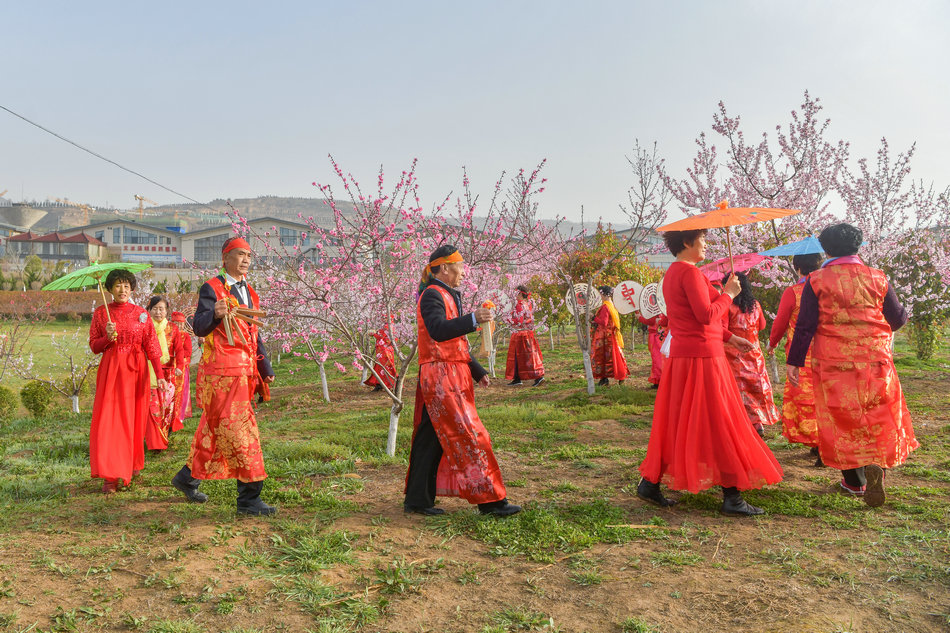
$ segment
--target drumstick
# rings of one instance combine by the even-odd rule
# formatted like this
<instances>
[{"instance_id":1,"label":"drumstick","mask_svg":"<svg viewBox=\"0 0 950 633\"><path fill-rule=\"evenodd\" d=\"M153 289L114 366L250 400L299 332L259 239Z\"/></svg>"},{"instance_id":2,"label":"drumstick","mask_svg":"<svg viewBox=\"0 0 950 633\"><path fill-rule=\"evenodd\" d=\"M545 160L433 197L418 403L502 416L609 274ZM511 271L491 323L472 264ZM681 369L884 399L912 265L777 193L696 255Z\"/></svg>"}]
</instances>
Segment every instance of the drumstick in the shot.
<instances>
[{"instance_id":1,"label":"drumstick","mask_svg":"<svg viewBox=\"0 0 950 633\"><path fill-rule=\"evenodd\" d=\"M239 319L252 324L263 327L267 324L259 320L250 317L240 312L239 312L234 315L234 318Z\"/></svg>"},{"instance_id":2,"label":"drumstick","mask_svg":"<svg viewBox=\"0 0 950 633\"><path fill-rule=\"evenodd\" d=\"M251 316L256 316L263 317L267 316L266 311L254 309L242 306L237 308L236 311L240 314Z\"/></svg>"}]
</instances>

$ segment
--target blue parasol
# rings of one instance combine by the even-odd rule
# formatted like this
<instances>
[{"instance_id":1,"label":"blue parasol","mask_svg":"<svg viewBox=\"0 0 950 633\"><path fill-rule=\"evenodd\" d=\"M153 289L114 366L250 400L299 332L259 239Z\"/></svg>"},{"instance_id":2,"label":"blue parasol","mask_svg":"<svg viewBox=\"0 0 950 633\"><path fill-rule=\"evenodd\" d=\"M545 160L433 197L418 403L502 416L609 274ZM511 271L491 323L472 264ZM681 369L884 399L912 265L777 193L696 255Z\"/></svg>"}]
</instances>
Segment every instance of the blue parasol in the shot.
<instances>
[{"instance_id":1,"label":"blue parasol","mask_svg":"<svg viewBox=\"0 0 950 633\"><path fill-rule=\"evenodd\" d=\"M818 239L814 237L807 237L805 239L778 246L771 249L759 252L760 255L767 256L789 256L820 253L824 251Z\"/></svg>"}]
</instances>

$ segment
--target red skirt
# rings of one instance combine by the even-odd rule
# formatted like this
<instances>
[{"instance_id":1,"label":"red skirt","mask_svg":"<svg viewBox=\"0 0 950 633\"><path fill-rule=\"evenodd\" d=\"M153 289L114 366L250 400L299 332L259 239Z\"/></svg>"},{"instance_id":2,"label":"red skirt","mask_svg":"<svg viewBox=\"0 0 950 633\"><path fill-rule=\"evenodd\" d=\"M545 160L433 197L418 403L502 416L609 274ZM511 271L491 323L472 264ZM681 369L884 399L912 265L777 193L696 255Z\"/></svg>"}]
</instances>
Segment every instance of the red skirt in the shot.
<instances>
[{"instance_id":1,"label":"red skirt","mask_svg":"<svg viewBox=\"0 0 950 633\"><path fill-rule=\"evenodd\" d=\"M180 420L183 420L192 416L192 409L190 388L191 376L190 367L185 370L183 377L182 392L180 414ZM180 429L173 427L173 431Z\"/></svg>"},{"instance_id":2,"label":"red skirt","mask_svg":"<svg viewBox=\"0 0 950 633\"><path fill-rule=\"evenodd\" d=\"M192 476L198 479L236 479L245 483L265 480L266 476L256 417L251 403L254 379L246 376L221 376L202 373L196 387L198 399L203 406L203 412L195 433L187 463L192 472Z\"/></svg>"},{"instance_id":3,"label":"red skirt","mask_svg":"<svg viewBox=\"0 0 950 633\"><path fill-rule=\"evenodd\" d=\"M664 358L661 352L662 342L659 337L658 333L650 331L648 339L648 344L651 357L651 370L649 378L649 382L655 385L660 383L661 372Z\"/></svg>"},{"instance_id":4,"label":"red skirt","mask_svg":"<svg viewBox=\"0 0 950 633\"><path fill-rule=\"evenodd\" d=\"M613 331L602 327L597 327L594 332L592 343L592 370L594 379L611 378L620 381L626 379L629 374L628 367L622 351L617 342Z\"/></svg>"},{"instance_id":5,"label":"red skirt","mask_svg":"<svg viewBox=\"0 0 950 633\"><path fill-rule=\"evenodd\" d=\"M671 357L665 362L655 404L653 421L646 457L640 466L642 476L651 482L662 482L672 489L696 492L716 486L735 487L743 491L782 481L782 469L769 449L750 424L732 371L725 357Z\"/></svg>"},{"instance_id":6,"label":"red skirt","mask_svg":"<svg viewBox=\"0 0 950 633\"><path fill-rule=\"evenodd\" d=\"M512 381L517 373L519 379L536 379L544 376L543 359L537 339L534 331L530 330L514 332L511 337L508 349L505 378Z\"/></svg>"},{"instance_id":7,"label":"red skirt","mask_svg":"<svg viewBox=\"0 0 950 633\"><path fill-rule=\"evenodd\" d=\"M174 385L167 381L164 391L157 387L150 390L149 413L145 434L146 447L150 450L165 450L168 446L168 437L177 416L176 404L174 399L175 391Z\"/></svg>"},{"instance_id":8,"label":"red skirt","mask_svg":"<svg viewBox=\"0 0 950 633\"><path fill-rule=\"evenodd\" d=\"M789 381L785 381L782 416L783 436L791 443L798 443L813 447L818 447L818 434L812 371L810 365L800 367L798 387L794 385ZM809 357L806 361L811 362Z\"/></svg>"}]
</instances>

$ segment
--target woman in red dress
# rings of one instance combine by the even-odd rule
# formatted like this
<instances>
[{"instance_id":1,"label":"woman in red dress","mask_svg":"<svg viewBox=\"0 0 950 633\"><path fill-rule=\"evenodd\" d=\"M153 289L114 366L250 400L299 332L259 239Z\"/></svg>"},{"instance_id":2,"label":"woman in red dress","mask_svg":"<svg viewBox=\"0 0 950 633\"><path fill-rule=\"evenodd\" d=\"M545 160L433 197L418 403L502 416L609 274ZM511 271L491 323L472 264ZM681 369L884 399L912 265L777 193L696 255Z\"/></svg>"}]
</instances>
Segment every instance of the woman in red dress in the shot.
<instances>
[{"instance_id":1,"label":"woman in red dress","mask_svg":"<svg viewBox=\"0 0 950 633\"><path fill-rule=\"evenodd\" d=\"M661 314L647 319L638 313L637 317L640 323L648 327L648 345L651 357L651 368L649 381L654 388L658 388L662 371L663 357L661 349L668 325L668 319L666 315Z\"/></svg>"},{"instance_id":2,"label":"woman in red dress","mask_svg":"<svg viewBox=\"0 0 950 633\"><path fill-rule=\"evenodd\" d=\"M523 384L521 379L533 379L533 386L539 386L544 379L543 357L534 330L533 303L530 298L530 293L525 285L519 285L516 289L518 293L516 304L509 318L512 329L507 355L505 378L510 381L508 386L517 386Z\"/></svg>"},{"instance_id":3,"label":"woman in red dress","mask_svg":"<svg viewBox=\"0 0 950 633\"><path fill-rule=\"evenodd\" d=\"M174 310L171 317L172 322L180 333L182 352L181 363L179 367L181 373L176 375L175 381L176 393L176 417L171 430L176 431L183 428L183 420L192 416L190 392L190 365L193 354L193 348L191 330L184 313Z\"/></svg>"},{"instance_id":4,"label":"woman in red dress","mask_svg":"<svg viewBox=\"0 0 950 633\"><path fill-rule=\"evenodd\" d=\"M374 369L388 389L394 389L397 377L395 363L395 350L388 334L388 324L373 334L376 340L375 347L375 358ZM372 372L363 384L374 387L373 392L382 391L383 387Z\"/></svg>"},{"instance_id":5,"label":"woman in red dress","mask_svg":"<svg viewBox=\"0 0 950 633\"><path fill-rule=\"evenodd\" d=\"M800 309L787 359L787 379L794 384L801 384L801 371L810 347L820 456L826 466L842 470L841 488L845 493L861 497L872 508L885 503L884 470L902 464L913 450L919 447L894 363L891 348L894 332L906 323L908 316L883 272L866 265L857 254L863 240L863 231L849 224L842 223L825 228L819 236L819 241L830 259L809 275L802 293Z\"/></svg>"},{"instance_id":6,"label":"woman in red dress","mask_svg":"<svg viewBox=\"0 0 950 633\"><path fill-rule=\"evenodd\" d=\"M181 366L184 361L180 330L166 319L169 309L167 300L162 296L153 296L146 305L153 322L161 353L162 372L158 374L149 373L151 388L149 410L149 420L145 437L147 449L154 451L165 450L168 446L168 436L178 421L178 428L182 428L177 414L175 381L180 379L182 373ZM159 386L158 378L164 378L165 386Z\"/></svg>"},{"instance_id":7,"label":"woman in red dress","mask_svg":"<svg viewBox=\"0 0 950 633\"><path fill-rule=\"evenodd\" d=\"M620 329L619 315L612 303L612 298L613 289L608 286L604 286L599 289L604 301L593 320L594 328L592 339L592 362L593 378L599 379L598 386L608 386L610 377L622 384L629 374L628 366L623 354L624 343Z\"/></svg>"},{"instance_id":8,"label":"woman in red dress","mask_svg":"<svg viewBox=\"0 0 950 633\"><path fill-rule=\"evenodd\" d=\"M735 335L752 343L750 351L743 351L731 345L725 345L725 352L733 371L749 419L759 436L764 438L764 425L774 425L779 419L778 411L774 403L772 388L768 375L764 357L759 345L758 333L766 328L766 321L760 304L752 295L751 286L745 273L736 274L740 283L741 291L733 300L728 312L728 329Z\"/></svg>"},{"instance_id":9,"label":"woman in red dress","mask_svg":"<svg viewBox=\"0 0 950 633\"><path fill-rule=\"evenodd\" d=\"M814 466L823 466L818 450L817 421L815 411L815 397L810 365L811 357L808 353L805 365L800 369L798 386L786 380L784 390L782 416L783 436L791 443L800 443L812 448L812 454L818 458ZM822 260L821 253L794 255L791 264L800 278L797 283L784 291L770 333L770 340L767 354L771 356L783 338L786 339L785 351L787 356L792 343L794 330L799 314L802 294L807 276L820 267Z\"/></svg>"},{"instance_id":10,"label":"woman in red dress","mask_svg":"<svg viewBox=\"0 0 950 633\"><path fill-rule=\"evenodd\" d=\"M738 279L730 275L721 296L695 265L705 258L705 230L666 232L663 238L676 259L665 275L663 285L672 340L669 360L665 363L655 402L653 421L646 457L640 466L642 477L636 494L643 499L666 508L674 504L660 492L659 482L665 482L670 488L694 493L719 485L723 491L722 513L729 516L746 516L762 514L762 510L748 504L741 496L740 491L778 482L782 479L782 470L772 453L749 423L735 379L725 356L724 340L746 350L752 346L749 342L730 333L725 326L724 319L732 300L741 291Z\"/></svg>"},{"instance_id":11,"label":"woman in red dress","mask_svg":"<svg viewBox=\"0 0 950 633\"><path fill-rule=\"evenodd\" d=\"M106 278L105 287L114 296L107 313L104 305L94 311L90 332L90 348L94 353L103 354L97 373L96 388L90 432L90 455L91 477L104 479L102 493L115 493L120 479L127 485L144 466L144 440L149 401L149 367L161 376L160 351L152 322L145 310L128 302L137 284L134 275L124 270L113 270ZM163 377L159 382L164 387Z\"/></svg>"}]
</instances>

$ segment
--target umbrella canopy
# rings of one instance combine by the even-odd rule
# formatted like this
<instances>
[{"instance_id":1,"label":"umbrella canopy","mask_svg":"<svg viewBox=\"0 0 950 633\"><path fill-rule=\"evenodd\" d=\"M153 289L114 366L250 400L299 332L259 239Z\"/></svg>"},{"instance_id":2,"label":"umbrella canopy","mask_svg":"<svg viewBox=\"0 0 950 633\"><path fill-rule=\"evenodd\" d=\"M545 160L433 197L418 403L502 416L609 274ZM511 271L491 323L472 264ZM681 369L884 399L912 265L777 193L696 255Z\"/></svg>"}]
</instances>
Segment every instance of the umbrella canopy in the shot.
<instances>
[{"instance_id":1,"label":"umbrella canopy","mask_svg":"<svg viewBox=\"0 0 950 633\"><path fill-rule=\"evenodd\" d=\"M728 201L723 200L715 209L682 219L657 228L657 231L678 231L698 229L723 228L781 218L797 214L800 210L768 208L732 208L728 207Z\"/></svg>"},{"instance_id":2,"label":"umbrella canopy","mask_svg":"<svg viewBox=\"0 0 950 633\"><path fill-rule=\"evenodd\" d=\"M692 216L657 228L657 231L679 231L700 229L723 228L777 219L797 214L800 210L768 208L744 208L740 207L730 208L727 200L722 200L715 209ZM729 260L733 260L731 241L731 233L726 231Z\"/></svg>"},{"instance_id":3,"label":"umbrella canopy","mask_svg":"<svg viewBox=\"0 0 950 633\"><path fill-rule=\"evenodd\" d=\"M117 262L113 263L96 263L68 274L44 286L41 290L64 290L75 289L99 284L104 277L113 270L122 269L134 273L150 268L152 264L146 263L138 263Z\"/></svg>"},{"instance_id":4,"label":"umbrella canopy","mask_svg":"<svg viewBox=\"0 0 950 633\"><path fill-rule=\"evenodd\" d=\"M741 272L749 270L764 261L768 261L768 258L756 253L751 253L734 256L731 261L728 257L713 261L700 267L699 270L708 278L712 281L720 281L725 274L731 271L736 272Z\"/></svg>"},{"instance_id":5,"label":"umbrella canopy","mask_svg":"<svg viewBox=\"0 0 950 633\"><path fill-rule=\"evenodd\" d=\"M814 237L807 237L807 238L775 247L759 253L760 255L769 256L789 256L810 254L823 253L823 249L818 239Z\"/></svg>"}]
</instances>

